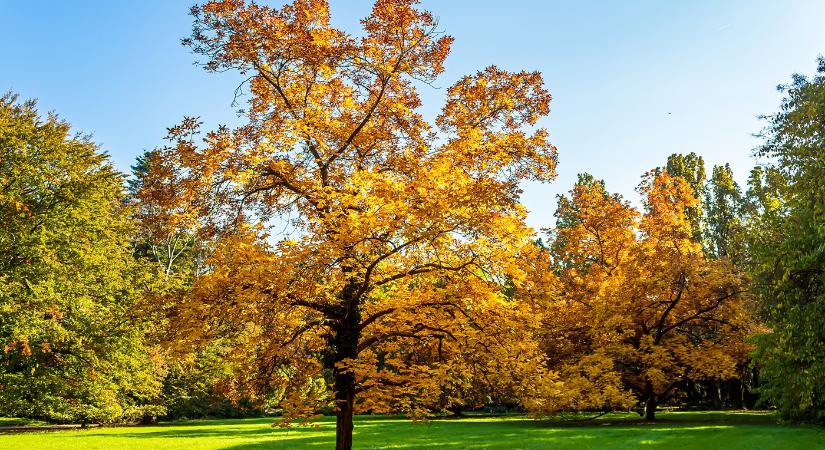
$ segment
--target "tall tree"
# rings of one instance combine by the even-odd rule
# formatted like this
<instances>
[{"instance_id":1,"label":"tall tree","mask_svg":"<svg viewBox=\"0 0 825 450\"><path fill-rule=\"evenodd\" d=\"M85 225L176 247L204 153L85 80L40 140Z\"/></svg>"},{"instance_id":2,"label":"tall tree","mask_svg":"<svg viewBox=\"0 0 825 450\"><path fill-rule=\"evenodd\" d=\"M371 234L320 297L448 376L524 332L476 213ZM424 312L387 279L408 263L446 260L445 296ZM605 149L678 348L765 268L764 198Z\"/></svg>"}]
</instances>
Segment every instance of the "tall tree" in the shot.
<instances>
[{"instance_id":1,"label":"tall tree","mask_svg":"<svg viewBox=\"0 0 825 450\"><path fill-rule=\"evenodd\" d=\"M13 416L38 417L53 421L107 422L131 419L157 411L158 367L144 337L149 324L138 314L138 300L152 280L150 271L133 259L130 238L134 230L123 195L122 178L88 138L70 136L70 126L53 115L41 119L33 102L18 103L12 94L0 98L0 340L5 348L0 355L0 414Z\"/></svg>"},{"instance_id":2,"label":"tall tree","mask_svg":"<svg viewBox=\"0 0 825 450\"><path fill-rule=\"evenodd\" d=\"M150 338L155 342L165 342L165 328L169 325L164 313L172 307L163 300L184 294L191 287L193 277L203 269L204 257L210 243L207 235L200 235L194 232L189 222L175 220L181 218L181 204L173 191L167 195L157 190L157 186L145 184L148 177L157 175L150 168L153 164L160 165L159 155L152 151L146 151L137 157L131 168L131 176L127 181L129 200L138 227L134 237L135 256L155 267L162 275L163 295L152 295L148 300L153 301L153 310L157 326ZM161 362L164 368L161 401L166 408L163 418L175 419L186 417L190 418L240 416L260 413L261 409L249 404L245 398L230 399L223 390L227 385L226 380L231 374L223 357L225 347L218 341L193 352L176 353L162 352ZM172 183L180 181L182 174L170 172L164 175Z\"/></svg>"},{"instance_id":3,"label":"tall tree","mask_svg":"<svg viewBox=\"0 0 825 450\"><path fill-rule=\"evenodd\" d=\"M646 212L642 215L616 195L608 195L601 184L580 184L560 204L560 214L572 218L557 230L553 248L554 263L558 268L561 291L545 320L551 342L547 347L551 365L574 391L568 404L575 409L613 409L625 407L635 396L644 402L644 417L654 419L657 405L673 393L687 380L731 378L748 351L744 339L750 330L749 319L743 306L745 278L726 260L707 260L699 244L692 239L692 225L686 211L699 205L688 182L661 171L648 177L639 189L646 197Z\"/></svg>"},{"instance_id":4,"label":"tall tree","mask_svg":"<svg viewBox=\"0 0 825 450\"><path fill-rule=\"evenodd\" d=\"M701 200L705 194L707 177L703 158L692 151L687 155L675 153L669 156L667 161L666 168L667 172L672 176L679 176L685 179L692 190L692 195ZM687 208L686 213L691 225L692 237L698 243L703 244L704 212L701 203Z\"/></svg>"},{"instance_id":5,"label":"tall tree","mask_svg":"<svg viewBox=\"0 0 825 450\"><path fill-rule=\"evenodd\" d=\"M620 195L607 192L603 181L596 181L590 174L580 174L577 183L567 196L558 196L557 218L556 227L550 231L549 268L559 278L542 282L546 297L547 309L543 317L544 332L541 340L551 369L558 372L562 387L553 378L544 384L545 390L537 395L537 401L529 405L532 411L551 413L558 409L583 410L608 409L627 409L635 403L634 395L627 387L613 358L598 350L606 341L605 336L597 336L598 321L611 321L610 312L605 310L608 300L602 296L606 286L611 286L623 279L621 274L637 245L635 233L639 214ZM533 271L533 277L543 276L542 271ZM543 401L548 395L552 401Z\"/></svg>"},{"instance_id":6,"label":"tall tree","mask_svg":"<svg viewBox=\"0 0 825 450\"><path fill-rule=\"evenodd\" d=\"M433 82L441 72L453 38L440 35L432 14L416 9L413 0L377 0L359 38L330 26L328 4L321 0L299 0L280 9L228 0L214 1L194 8L194 34L185 42L207 58L207 70L236 69L249 77L248 124L234 130L222 128L207 134L202 147L190 139L198 124L188 121L170 131L175 145L161 151L147 186L180 201L179 222L213 230L218 239L206 273L195 280L192 294L181 300L175 320L194 342L221 334L235 342L234 360L241 368L238 387L250 387L262 401L278 401L290 417L305 416L331 400L337 413L336 448L352 448L353 412L361 407L379 410L391 407L415 413L428 404L421 397L438 393L446 378L463 374L448 370L436 360L423 363L408 351L413 344L437 349L444 342L467 343L498 355L488 360L507 368L528 365L539 359L522 339L490 339L499 324L520 328L523 306L505 296L506 283L523 279L514 254L529 240L524 209L519 203L519 181L554 179L557 154L545 130L530 127L548 113L549 95L538 72L507 72L492 66L460 80L447 91L447 102L436 121L439 133L416 112L421 103L415 85ZM513 338L526 334L504 330Z\"/></svg>"},{"instance_id":7,"label":"tall tree","mask_svg":"<svg viewBox=\"0 0 825 450\"><path fill-rule=\"evenodd\" d=\"M729 163L722 166L714 166L710 180L708 181L707 190L704 200L704 211L706 216L704 241L710 255L716 258L728 258L741 266L745 260L745 233L744 214L745 200L739 187L735 181Z\"/></svg>"},{"instance_id":8,"label":"tall tree","mask_svg":"<svg viewBox=\"0 0 825 450\"><path fill-rule=\"evenodd\" d=\"M813 78L795 75L791 84L779 88L785 94L778 113L767 117L768 124L763 133L764 143L756 152L761 156L768 157L771 165L752 174L751 192L762 214L757 221L761 231L754 233L752 245L757 282L771 331L760 340L757 356L761 368L763 397L777 406L786 418L823 421L825 417L825 287L825 183L825 134L822 127L825 122L825 59L820 58L818 72Z\"/></svg>"}]
</instances>

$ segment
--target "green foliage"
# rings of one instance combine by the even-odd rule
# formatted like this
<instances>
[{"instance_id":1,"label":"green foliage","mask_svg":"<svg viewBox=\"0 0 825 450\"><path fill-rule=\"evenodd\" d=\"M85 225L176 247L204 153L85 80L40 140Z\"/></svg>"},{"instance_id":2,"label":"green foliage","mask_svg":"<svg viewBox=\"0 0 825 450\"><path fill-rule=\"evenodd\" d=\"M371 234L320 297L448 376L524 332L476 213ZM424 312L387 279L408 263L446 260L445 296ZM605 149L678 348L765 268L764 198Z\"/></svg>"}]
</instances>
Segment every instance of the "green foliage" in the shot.
<instances>
[{"instance_id":1,"label":"green foliage","mask_svg":"<svg viewBox=\"0 0 825 450\"><path fill-rule=\"evenodd\" d=\"M148 324L140 318L137 301L152 281L152 273L134 260L129 240L133 229L123 195L122 178L88 138L70 136L70 126L52 115L45 119L38 116L34 102L18 103L15 96L8 94L0 99L0 345L0 415L32 417L56 421L105 422L128 420L159 411L154 402L159 390L157 367L144 340Z\"/></svg>"},{"instance_id":2,"label":"green foliage","mask_svg":"<svg viewBox=\"0 0 825 450\"><path fill-rule=\"evenodd\" d=\"M733 173L729 164L722 166L713 166L712 175L708 182L704 202L705 220L704 233L704 241L710 256L717 258L727 257L739 266L744 261L746 232L743 220L744 198L738 185L734 180Z\"/></svg>"},{"instance_id":3,"label":"green foliage","mask_svg":"<svg viewBox=\"0 0 825 450\"><path fill-rule=\"evenodd\" d=\"M199 351L190 358L179 358L171 363L167 374L163 381L162 397L166 412L163 417L167 419L234 418L259 416L263 415L263 409L244 398L236 402L229 400L224 390L233 388L227 384L231 376L231 371L221 354L219 345L212 345Z\"/></svg>"},{"instance_id":4,"label":"green foliage","mask_svg":"<svg viewBox=\"0 0 825 450\"><path fill-rule=\"evenodd\" d=\"M818 74L811 79L795 74L792 84L779 87L785 95L779 112L767 118L768 124L763 134L765 141L757 153L772 160L770 167L752 174L751 196L756 209L761 213L752 236L757 280L771 332L761 338L756 356L760 365L763 384L761 392L765 399L777 405L786 418L825 421L825 182L825 131L825 59L820 59Z\"/></svg>"}]
</instances>

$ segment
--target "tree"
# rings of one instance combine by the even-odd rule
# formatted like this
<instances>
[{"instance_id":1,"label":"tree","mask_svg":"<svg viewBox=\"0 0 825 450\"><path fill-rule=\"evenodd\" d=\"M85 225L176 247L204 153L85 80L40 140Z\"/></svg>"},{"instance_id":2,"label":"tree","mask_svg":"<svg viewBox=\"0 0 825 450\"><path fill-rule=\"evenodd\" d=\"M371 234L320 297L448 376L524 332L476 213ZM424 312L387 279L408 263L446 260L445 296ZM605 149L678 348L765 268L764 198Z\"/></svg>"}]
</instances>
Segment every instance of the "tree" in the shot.
<instances>
[{"instance_id":1,"label":"tree","mask_svg":"<svg viewBox=\"0 0 825 450\"><path fill-rule=\"evenodd\" d=\"M679 176L685 179L692 191L692 195L701 200L705 194L706 186L706 173L703 158L695 153L692 152L686 155L675 153L669 156L666 165L666 171L672 176ZM704 217L705 212L700 204L690 207L685 211L690 222L692 233L692 238L700 244L704 243L703 239Z\"/></svg>"},{"instance_id":2,"label":"tree","mask_svg":"<svg viewBox=\"0 0 825 450\"><path fill-rule=\"evenodd\" d=\"M747 268L758 279L760 259L758 255L763 251L762 247L782 239L783 230L774 225L787 213L784 204L783 192L788 192L788 182L780 171L769 165L758 165L751 170L748 180L748 185L743 208L746 228ZM759 301L764 304L770 298L760 294ZM761 311L756 312L765 312L763 307Z\"/></svg>"},{"instance_id":3,"label":"tree","mask_svg":"<svg viewBox=\"0 0 825 450\"><path fill-rule=\"evenodd\" d=\"M507 72L493 66L461 79L447 91L447 102L436 121L438 132L416 111L420 104L415 84L432 83L441 72L453 38L439 35L433 15L415 8L413 0L379 0L363 23L364 35L358 39L330 26L328 5L322 0L299 0L279 10L238 1L215 1L193 8L195 30L186 43L207 58L207 71L235 69L249 77L248 124L233 130L222 128L207 134L201 147L190 138L199 128L192 119L169 131L175 145L160 150L159 165L152 164L146 186L165 196L173 195L184 206L175 215L177 223L213 233L217 245L207 262L209 270L194 281L192 294L180 300L174 316L177 329L191 342L201 342L219 335L236 343L230 357L238 369L237 390L257 393L257 401L278 403L285 411L285 419L308 416L331 401L337 414L336 448L352 448L353 410L363 408L420 413L450 380L458 380L464 373L432 357L422 362L411 349L425 347L436 354L443 344L488 349L490 361L508 368L538 365L537 351L522 339L498 341L496 327L511 337L521 336L525 307L506 296L505 284L523 279L515 254L529 239L518 185L523 179L550 180L555 177L556 153L545 130L530 128L548 112L549 95L538 72Z\"/></svg>"},{"instance_id":4,"label":"tree","mask_svg":"<svg viewBox=\"0 0 825 450\"><path fill-rule=\"evenodd\" d=\"M555 337L548 354L562 381L574 388L572 409L615 409L626 407L634 394L644 402L644 417L652 421L658 404L669 397L686 380L734 377L737 363L744 359L748 350L744 339L750 331L750 321L743 304L747 284L744 276L726 260L707 260L699 245L692 238L692 224L686 211L699 205L685 179L661 171L646 178L639 189L646 197L646 212L641 215L617 195L608 195L602 184L586 183L575 186L569 197L560 199L559 215L570 217L555 231L553 259L561 280L561 293L546 321L547 336Z\"/></svg>"},{"instance_id":5,"label":"tree","mask_svg":"<svg viewBox=\"0 0 825 450\"><path fill-rule=\"evenodd\" d=\"M168 286L176 285L179 287L199 271L203 261L203 254L209 242L208 235L197 235L189 214L185 214L186 199L182 199L174 192L169 191L167 186L160 186L145 183L147 177L152 176L157 177L160 170L168 170L162 175L169 186L183 181L184 175L160 160L161 154L156 151L148 151L137 157L132 169L132 176L127 182L131 201L135 208L134 216L139 225L136 247L136 255L157 263L161 266Z\"/></svg>"},{"instance_id":6,"label":"tree","mask_svg":"<svg viewBox=\"0 0 825 450\"><path fill-rule=\"evenodd\" d=\"M766 117L768 123L762 134L765 142L757 150L758 155L769 158L770 164L752 173L750 194L756 206L758 231L753 234L751 245L758 289L770 332L760 338L756 359L761 368L762 385L760 391L764 399L777 405L783 417L798 420L804 419L822 421L825 416L825 321L825 238L822 225L825 221L825 191L822 181L825 177L825 139L821 127L825 120L825 59L820 58L817 75L811 79L796 74L791 84L779 88L785 94L778 113Z\"/></svg>"},{"instance_id":7,"label":"tree","mask_svg":"<svg viewBox=\"0 0 825 450\"><path fill-rule=\"evenodd\" d=\"M704 209L706 216L704 241L710 255L716 258L728 258L741 266L745 261L745 225L743 221L745 200L738 185L734 180L732 171L728 163L723 166L713 166L712 175L708 183L704 204Z\"/></svg>"},{"instance_id":8,"label":"tree","mask_svg":"<svg viewBox=\"0 0 825 450\"><path fill-rule=\"evenodd\" d=\"M137 227L134 236L135 257L155 267L162 275L163 292L150 296L152 319L157 325L148 336L155 343L166 342L165 332L169 324L167 315L173 306L163 301L184 294L191 289L193 277L203 270L204 257L211 243L208 236L193 232L189 222L176 220L186 217L181 214L183 204L173 191L167 195L156 188L163 187L144 183L149 176L157 176L157 168L172 169L164 165L156 151L147 151L137 157L130 177L127 181L129 200ZM231 374L223 357L226 346L219 342L214 342L193 353L161 352L158 359L164 369L160 400L166 410L163 417L170 419L214 417L241 417L248 414L260 414L261 410L242 398L233 403L222 390ZM172 183L180 182L182 174L171 171L163 175ZM155 172L149 168L155 165Z\"/></svg>"},{"instance_id":9,"label":"tree","mask_svg":"<svg viewBox=\"0 0 825 450\"><path fill-rule=\"evenodd\" d=\"M551 271L559 278L547 280L542 284L548 306L543 318L544 332L541 340L551 369L557 372L562 385L551 379L544 392L538 395L540 403L530 405L533 412L552 413L559 409L567 410L628 409L634 402L633 394L626 387L616 363L611 356L598 350L605 343L604 336L598 337L596 320L609 321L610 317L604 316L607 299L601 297L605 286L623 279L621 275L636 245L635 231L639 213L617 194L609 194L603 181L598 181L588 174L580 174L577 183L567 196L558 196L556 228L550 231L549 266L544 272ZM542 401L549 396L551 401ZM541 270L532 273L542 274Z\"/></svg>"},{"instance_id":10,"label":"tree","mask_svg":"<svg viewBox=\"0 0 825 450\"><path fill-rule=\"evenodd\" d=\"M152 282L151 271L133 259L129 240L134 230L123 195L122 178L88 138L70 136L70 126L53 115L39 118L34 102L20 103L9 93L0 99L0 339L5 347L0 355L0 411L3 415L41 418L52 421L108 422L129 420L157 412L158 368L153 350L144 338L149 324L139 316L139 299Z\"/></svg>"}]
</instances>

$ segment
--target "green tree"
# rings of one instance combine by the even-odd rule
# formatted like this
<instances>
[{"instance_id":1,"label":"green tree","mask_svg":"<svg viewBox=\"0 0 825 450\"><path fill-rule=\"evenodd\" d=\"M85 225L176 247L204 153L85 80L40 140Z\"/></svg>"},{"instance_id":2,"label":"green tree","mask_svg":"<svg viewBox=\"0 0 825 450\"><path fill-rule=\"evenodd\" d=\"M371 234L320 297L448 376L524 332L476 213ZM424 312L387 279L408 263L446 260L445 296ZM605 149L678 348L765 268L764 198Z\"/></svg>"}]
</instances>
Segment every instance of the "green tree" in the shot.
<instances>
[{"instance_id":1,"label":"green tree","mask_svg":"<svg viewBox=\"0 0 825 450\"><path fill-rule=\"evenodd\" d=\"M133 419L158 410L154 402L159 390L156 360L144 341L148 323L141 318L138 302L143 291L152 281L151 272L134 260L130 243L133 227L123 195L122 177L87 137L71 137L69 125L55 116L39 117L34 101L19 103L14 95L8 94L0 98L0 340L3 346L0 358L0 415L35 417L55 421L105 422Z\"/></svg>"},{"instance_id":2,"label":"green tree","mask_svg":"<svg viewBox=\"0 0 825 450\"><path fill-rule=\"evenodd\" d=\"M772 163L767 170L761 169L751 177L751 192L762 215L757 225L764 230L754 234L752 246L757 277L756 284L764 303L766 317L772 331L761 338L756 356L761 368L763 398L777 405L784 416L791 419L825 420L825 224L825 131L825 59L820 58L818 74L810 79L801 75L795 75L791 84L779 88L785 94L778 113L767 117L768 124L763 132L764 144L756 150L758 155L769 159Z\"/></svg>"},{"instance_id":3,"label":"green tree","mask_svg":"<svg viewBox=\"0 0 825 450\"><path fill-rule=\"evenodd\" d=\"M745 247L744 243L745 235L745 226L743 221L744 199L740 188L733 178L733 173L729 163L722 166L714 166L707 187L704 202L704 209L706 217L704 231L704 239L709 255L716 258L727 258L740 265L744 259Z\"/></svg>"},{"instance_id":4,"label":"green tree","mask_svg":"<svg viewBox=\"0 0 825 450\"><path fill-rule=\"evenodd\" d=\"M691 153L685 155L676 153L670 155L667 160L666 169L669 174L673 176L682 176L692 189L694 197L699 199L703 198L706 187L706 172L703 158L692 151ZM701 204L686 209L686 214L689 220L691 227L693 239L700 244L704 244L702 234L704 214Z\"/></svg>"}]
</instances>

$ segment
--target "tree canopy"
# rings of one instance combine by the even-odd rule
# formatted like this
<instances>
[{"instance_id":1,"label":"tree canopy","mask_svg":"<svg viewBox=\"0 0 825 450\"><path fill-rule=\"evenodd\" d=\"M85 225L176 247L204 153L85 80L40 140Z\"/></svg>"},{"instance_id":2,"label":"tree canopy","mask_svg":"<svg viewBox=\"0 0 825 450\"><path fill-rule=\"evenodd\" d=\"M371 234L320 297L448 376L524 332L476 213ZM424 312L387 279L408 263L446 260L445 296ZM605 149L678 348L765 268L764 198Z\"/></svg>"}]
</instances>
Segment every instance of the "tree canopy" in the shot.
<instances>
[{"instance_id":1,"label":"tree canopy","mask_svg":"<svg viewBox=\"0 0 825 450\"><path fill-rule=\"evenodd\" d=\"M175 222L214 236L216 250L206 262L212 269L195 280L191 294L177 304L176 323L192 342L231 336L239 375L237 389L255 392L285 409L285 417L304 417L331 401L338 414L337 448L350 448L354 409L418 411L428 409L445 386L457 385L540 363L521 329L531 322L523 317L526 306L506 297L504 284L524 278L515 258L530 236L519 199L521 180L548 181L555 177L556 153L544 129L531 127L549 111L550 96L537 72L508 72L493 66L463 78L447 90L447 102L433 125L416 112L420 105L416 84L432 82L441 72L453 38L441 34L431 13L417 9L413 0L377 0L358 39L330 25L327 2L300 0L277 9L235 1L215 1L193 8L195 30L186 43L204 57L207 70L235 69L249 77L248 123L233 130L223 128L207 133L201 146L195 139L199 125L193 118L169 130L173 145L154 152L144 190L169 201L164 209ZM468 348L485 355L485 375ZM289 230L282 235L273 234L278 220Z\"/></svg>"},{"instance_id":2,"label":"tree canopy","mask_svg":"<svg viewBox=\"0 0 825 450\"><path fill-rule=\"evenodd\" d=\"M760 390L765 399L779 406L781 412L788 418L823 420L825 413L825 355L822 348L825 341L825 235L825 183L825 138L822 125L825 121L825 59L820 58L818 73L811 79L796 74L791 84L779 88L785 95L779 112L767 117L768 124L763 133L766 142L758 149L759 154L770 158L768 166L755 171L752 176L752 194L758 215L750 238L757 276L757 284L771 331L761 339L757 356L764 382Z\"/></svg>"},{"instance_id":3,"label":"tree canopy","mask_svg":"<svg viewBox=\"0 0 825 450\"><path fill-rule=\"evenodd\" d=\"M0 414L41 418L56 421L107 422L134 418L157 411L158 366L146 341L147 325L136 306L151 282L151 272L133 259L130 238L133 228L124 199L121 177L87 137L72 136L69 125L52 114L42 119L33 102L18 102L16 96L8 94L0 98L0 313L0 339L3 345L0 362Z\"/></svg>"},{"instance_id":4,"label":"tree canopy","mask_svg":"<svg viewBox=\"0 0 825 450\"><path fill-rule=\"evenodd\" d=\"M734 378L737 365L746 360L748 349L744 339L754 331L744 304L748 279L727 260L707 260L699 243L692 239L693 229L690 211L699 205L691 187L682 177L671 177L665 170L649 174L639 189L646 196L645 211L642 215L617 195L609 195L602 182L593 182L592 177L582 176L568 197L560 197L557 215L562 219L552 234L553 264L560 280L560 292L553 296L545 322L548 329L545 347L552 368L559 372L569 398L551 406L576 409L623 409L632 406L638 397L645 402L645 418L654 419L657 404L672 395L687 380Z\"/></svg>"}]
</instances>

